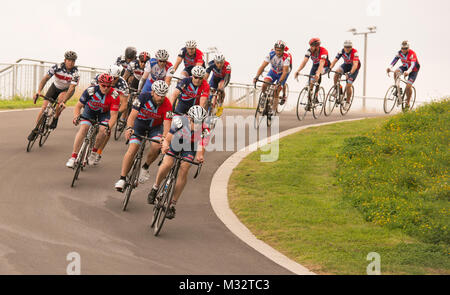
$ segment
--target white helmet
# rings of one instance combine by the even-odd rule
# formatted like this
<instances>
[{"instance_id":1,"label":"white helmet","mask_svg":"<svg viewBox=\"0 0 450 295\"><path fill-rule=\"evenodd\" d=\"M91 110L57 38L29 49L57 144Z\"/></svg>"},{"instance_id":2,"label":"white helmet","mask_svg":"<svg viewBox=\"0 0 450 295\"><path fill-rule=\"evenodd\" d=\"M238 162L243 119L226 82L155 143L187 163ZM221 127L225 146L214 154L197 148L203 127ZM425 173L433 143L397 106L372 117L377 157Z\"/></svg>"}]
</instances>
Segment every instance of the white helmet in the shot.
<instances>
[{"instance_id":1,"label":"white helmet","mask_svg":"<svg viewBox=\"0 0 450 295\"><path fill-rule=\"evenodd\" d=\"M221 63L219 62L223 62L225 61L225 57L224 55L220 53L216 53L214 57L214 61L218 62Z\"/></svg>"},{"instance_id":2,"label":"white helmet","mask_svg":"<svg viewBox=\"0 0 450 295\"><path fill-rule=\"evenodd\" d=\"M200 78L203 78L205 76L206 72L205 68L201 66L195 66L194 68L193 66L192 72L192 76Z\"/></svg>"},{"instance_id":3,"label":"white helmet","mask_svg":"<svg viewBox=\"0 0 450 295\"><path fill-rule=\"evenodd\" d=\"M161 49L156 52L155 57L157 60L166 61L167 61L169 57L169 53L164 49Z\"/></svg>"},{"instance_id":4,"label":"white helmet","mask_svg":"<svg viewBox=\"0 0 450 295\"><path fill-rule=\"evenodd\" d=\"M195 40L189 40L187 41L186 42L186 48L196 48L197 46L197 44Z\"/></svg>"},{"instance_id":5,"label":"white helmet","mask_svg":"<svg viewBox=\"0 0 450 295\"><path fill-rule=\"evenodd\" d=\"M406 40L402 42L401 46L402 48L406 48L409 49L410 45L408 41L406 41Z\"/></svg>"},{"instance_id":6,"label":"white helmet","mask_svg":"<svg viewBox=\"0 0 450 295\"><path fill-rule=\"evenodd\" d=\"M123 69L123 67L118 65L111 65L107 72L107 74L108 74L114 78L116 78L120 76Z\"/></svg>"},{"instance_id":7,"label":"white helmet","mask_svg":"<svg viewBox=\"0 0 450 295\"><path fill-rule=\"evenodd\" d=\"M201 122L206 118L207 114L206 110L202 107L199 105L194 105L188 110L187 115L195 121L193 122Z\"/></svg>"},{"instance_id":8,"label":"white helmet","mask_svg":"<svg viewBox=\"0 0 450 295\"><path fill-rule=\"evenodd\" d=\"M169 87L165 81L161 80L156 80L152 85L152 90L156 95L161 96L165 96L168 92L169 91Z\"/></svg>"},{"instance_id":9,"label":"white helmet","mask_svg":"<svg viewBox=\"0 0 450 295\"><path fill-rule=\"evenodd\" d=\"M344 43L344 47L353 47L353 44L351 40L345 40Z\"/></svg>"}]
</instances>

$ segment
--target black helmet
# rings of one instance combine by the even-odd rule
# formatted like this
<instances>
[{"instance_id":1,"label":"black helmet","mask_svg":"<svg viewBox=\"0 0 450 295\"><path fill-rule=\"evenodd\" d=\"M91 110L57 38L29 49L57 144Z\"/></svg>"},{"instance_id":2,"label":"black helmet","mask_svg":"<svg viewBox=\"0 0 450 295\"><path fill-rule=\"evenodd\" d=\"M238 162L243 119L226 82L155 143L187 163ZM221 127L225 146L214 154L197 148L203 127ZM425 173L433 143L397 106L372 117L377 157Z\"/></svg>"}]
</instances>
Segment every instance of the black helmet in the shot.
<instances>
[{"instance_id":1,"label":"black helmet","mask_svg":"<svg viewBox=\"0 0 450 295\"><path fill-rule=\"evenodd\" d=\"M125 58L130 59L135 59L136 57L137 51L135 47L127 47L125 51Z\"/></svg>"},{"instance_id":2,"label":"black helmet","mask_svg":"<svg viewBox=\"0 0 450 295\"><path fill-rule=\"evenodd\" d=\"M64 55L65 59L74 60L78 59L77 58L77 54L73 51L66 51Z\"/></svg>"}]
</instances>

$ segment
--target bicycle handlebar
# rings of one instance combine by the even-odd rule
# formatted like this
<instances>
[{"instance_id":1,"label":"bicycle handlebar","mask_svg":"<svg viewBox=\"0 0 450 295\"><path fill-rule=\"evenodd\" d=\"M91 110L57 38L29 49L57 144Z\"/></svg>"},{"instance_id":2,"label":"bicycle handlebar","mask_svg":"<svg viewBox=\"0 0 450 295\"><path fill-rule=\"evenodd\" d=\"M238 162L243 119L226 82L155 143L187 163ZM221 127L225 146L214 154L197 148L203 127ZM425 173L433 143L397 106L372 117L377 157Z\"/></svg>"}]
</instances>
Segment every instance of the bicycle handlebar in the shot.
<instances>
[{"instance_id":1,"label":"bicycle handlebar","mask_svg":"<svg viewBox=\"0 0 450 295\"><path fill-rule=\"evenodd\" d=\"M174 155L167 153L162 156L160 161L158 164L158 166L160 166L165 156L167 155L179 160L184 161L197 166L197 170L194 176L194 179L196 179L200 173L202 166L203 163L192 161L185 158L181 157L177 155Z\"/></svg>"},{"instance_id":2,"label":"bicycle handlebar","mask_svg":"<svg viewBox=\"0 0 450 295\"><path fill-rule=\"evenodd\" d=\"M266 81L258 79L256 79L256 82L254 83L254 87L256 90L256 84L257 82L261 82L265 84L268 84L269 86L276 85L275 83L270 83Z\"/></svg>"}]
</instances>

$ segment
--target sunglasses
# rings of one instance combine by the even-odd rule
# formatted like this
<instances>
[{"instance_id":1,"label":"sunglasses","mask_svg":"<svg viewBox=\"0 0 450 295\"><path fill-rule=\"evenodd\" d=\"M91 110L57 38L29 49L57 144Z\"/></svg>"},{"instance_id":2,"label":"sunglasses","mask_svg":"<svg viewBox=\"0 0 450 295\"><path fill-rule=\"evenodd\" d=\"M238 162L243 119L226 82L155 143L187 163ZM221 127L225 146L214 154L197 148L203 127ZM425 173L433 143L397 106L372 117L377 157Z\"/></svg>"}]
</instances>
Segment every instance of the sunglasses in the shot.
<instances>
[{"instance_id":1,"label":"sunglasses","mask_svg":"<svg viewBox=\"0 0 450 295\"><path fill-rule=\"evenodd\" d=\"M203 77L197 77L193 76L193 78L199 80L203 80Z\"/></svg>"},{"instance_id":2,"label":"sunglasses","mask_svg":"<svg viewBox=\"0 0 450 295\"><path fill-rule=\"evenodd\" d=\"M408 50L410 48L404 47L402 47L401 50Z\"/></svg>"},{"instance_id":3,"label":"sunglasses","mask_svg":"<svg viewBox=\"0 0 450 295\"><path fill-rule=\"evenodd\" d=\"M343 48L347 49L351 49L353 47L349 46L346 46Z\"/></svg>"},{"instance_id":4,"label":"sunglasses","mask_svg":"<svg viewBox=\"0 0 450 295\"><path fill-rule=\"evenodd\" d=\"M100 86L104 88L108 88L112 86L109 84L99 84Z\"/></svg>"},{"instance_id":5,"label":"sunglasses","mask_svg":"<svg viewBox=\"0 0 450 295\"><path fill-rule=\"evenodd\" d=\"M158 63L166 63L168 61L164 60L158 60Z\"/></svg>"}]
</instances>

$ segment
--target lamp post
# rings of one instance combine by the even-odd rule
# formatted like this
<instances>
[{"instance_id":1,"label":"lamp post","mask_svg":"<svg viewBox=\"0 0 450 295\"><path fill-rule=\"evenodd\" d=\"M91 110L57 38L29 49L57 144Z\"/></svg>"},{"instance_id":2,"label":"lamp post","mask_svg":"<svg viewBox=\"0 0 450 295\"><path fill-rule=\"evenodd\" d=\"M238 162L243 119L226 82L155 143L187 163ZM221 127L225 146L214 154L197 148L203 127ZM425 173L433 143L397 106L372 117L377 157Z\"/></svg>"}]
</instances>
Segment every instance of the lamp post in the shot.
<instances>
[{"instance_id":1,"label":"lamp post","mask_svg":"<svg viewBox=\"0 0 450 295\"><path fill-rule=\"evenodd\" d=\"M357 29L353 28L347 31L353 33L353 35L364 35L364 51L363 80L363 110L367 109L366 108L366 81L367 61L367 39L368 41L367 35L369 34L376 33L378 27L374 26L369 26L371 27L367 27L368 31L360 32L357 31Z\"/></svg>"}]
</instances>

